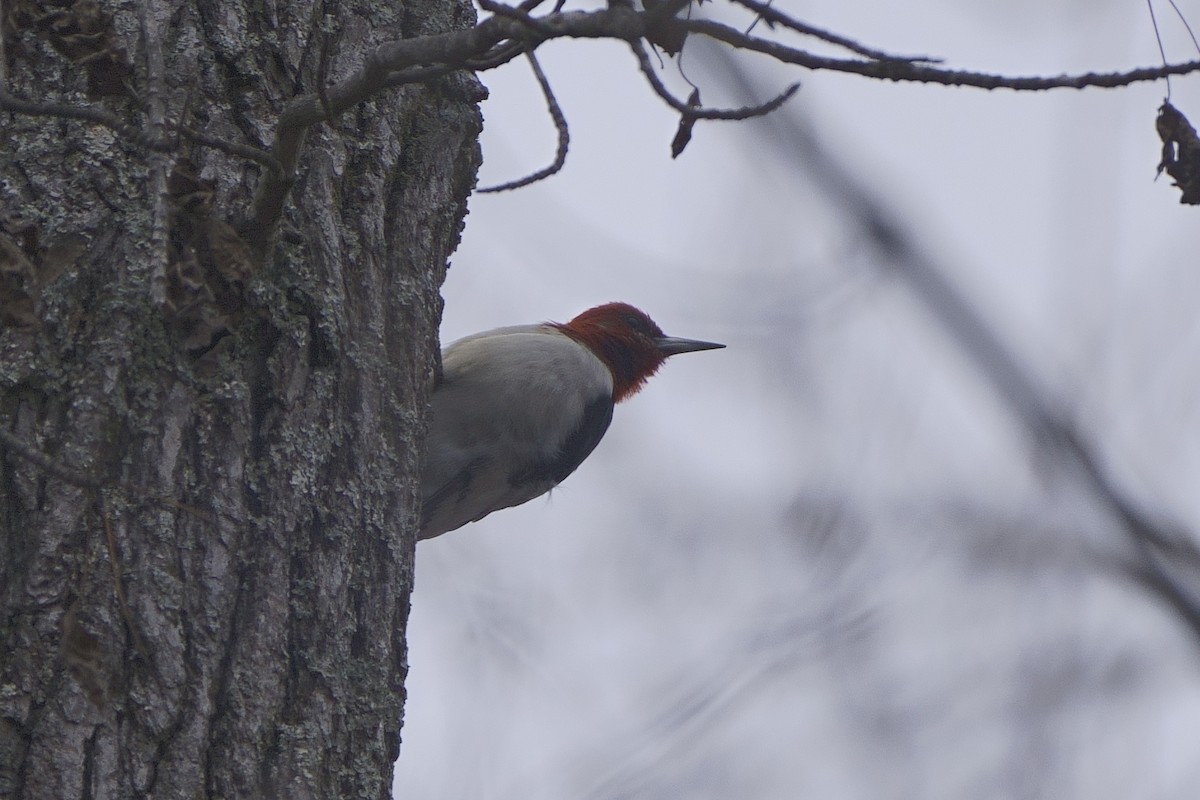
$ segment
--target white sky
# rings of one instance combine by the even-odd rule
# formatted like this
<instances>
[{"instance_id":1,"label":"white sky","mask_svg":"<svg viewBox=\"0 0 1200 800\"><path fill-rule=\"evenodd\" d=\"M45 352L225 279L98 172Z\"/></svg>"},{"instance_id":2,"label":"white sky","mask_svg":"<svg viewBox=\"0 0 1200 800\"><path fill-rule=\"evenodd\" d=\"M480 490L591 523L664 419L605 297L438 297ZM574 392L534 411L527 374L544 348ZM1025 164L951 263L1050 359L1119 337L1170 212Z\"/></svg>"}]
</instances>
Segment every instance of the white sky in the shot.
<instances>
[{"instance_id":1,"label":"white sky","mask_svg":"<svg viewBox=\"0 0 1200 800\"><path fill-rule=\"evenodd\" d=\"M519 192L476 196L445 289L444 341L498 325L567 318L599 302L622 299L646 309L669 334L724 341L729 349L674 358L641 394L621 406L600 449L552 495L419 545L410 637L409 695L396 783L398 797L545 800L584 798L1193 798L1200 778L1200 677L1195 639L1154 600L1078 556L1081 541L1112 549L1119 539L1019 431L973 368L904 287L882 271L802 170L778 157L767 122L700 124L685 154L668 158L677 118L646 88L626 47L612 42L554 42L538 52L571 125L571 153L563 173ZM1200 531L1200 330L1196 208L1180 206L1167 178L1153 181L1160 148L1153 124L1164 86L1028 94L879 83L851 76L763 68L765 86L804 85L784 110L816 126L828 149L874 187L1100 446L1114 474L1154 510ZM950 67L1028 75L1122 70L1159 61L1144 2L795 2L775 4L802 19L890 52L940 55ZM555 133L524 61L486 75L483 186L536 171L553 157ZM709 72L698 45L685 58L709 105L743 105ZM1157 9L1172 61L1197 57L1169 5ZM1200 122L1200 78L1174 80L1173 103ZM1197 26L1200 4L1178 0Z\"/></svg>"}]
</instances>

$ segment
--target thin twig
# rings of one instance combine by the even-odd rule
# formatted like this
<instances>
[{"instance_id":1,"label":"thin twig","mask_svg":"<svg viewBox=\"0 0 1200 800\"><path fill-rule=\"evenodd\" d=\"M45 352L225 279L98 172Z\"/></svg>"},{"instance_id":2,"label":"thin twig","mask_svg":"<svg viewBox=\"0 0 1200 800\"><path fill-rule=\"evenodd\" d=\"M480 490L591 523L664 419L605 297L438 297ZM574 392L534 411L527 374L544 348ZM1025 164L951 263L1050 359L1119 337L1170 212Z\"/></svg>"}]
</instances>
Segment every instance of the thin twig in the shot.
<instances>
[{"instance_id":1,"label":"thin twig","mask_svg":"<svg viewBox=\"0 0 1200 800\"><path fill-rule=\"evenodd\" d=\"M544 38L548 38L554 35L553 30L521 8L506 5L495 0L477 0L480 7L484 10L495 15L504 16L519 22L526 28Z\"/></svg>"},{"instance_id":2,"label":"thin twig","mask_svg":"<svg viewBox=\"0 0 1200 800\"><path fill-rule=\"evenodd\" d=\"M680 24L688 30L728 44L735 49L756 52L769 56L782 63L788 63L814 70L834 71L884 80L927 83L940 85L970 87L990 90L1002 88L1018 91L1044 91L1054 89L1114 88L1200 71L1200 61L1149 68L1138 68L1124 72L1069 74L1048 77L1010 76L961 70L953 70L902 60L869 60L843 59L818 56L805 50L747 35L729 26L709 20L681 20Z\"/></svg>"},{"instance_id":3,"label":"thin twig","mask_svg":"<svg viewBox=\"0 0 1200 800\"><path fill-rule=\"evenodd\" d=\"M549 82L533 52L529 51L526 55L541 88L551 117L554 122L558 135L557 149L554 162L548 167L518 180L477 190L481 193L492 193L511 190L523 187L552 176L562 169L566 161L569 145L569 129L567 121L557 101Z\"/></svg>"},{"instance_id":4,"label":"thin twig","mask_svg":"<svg viewBox=\"0 0 1200 800\"><path fill-rule=\"evenodd\" d=\"M73 468L62 465L8 431L0 428L0 445L49 474L67 483L78 487L97 490L106 484L98 478Z\"/></svg>"},{"instance_id":5,"label":"thin twig","mask_svg":"<svg viewBox=\"0 0 1200 800\"><path fill-rule=\"evenodd\" d=\"M1161 58L1164 66L1168 63L1165 51L1153 6L1153 0L1147 0L1147 5ZM1171 95L1171 87L1170 78L1166 77L1166 102L1170 103Z\"/></svg>"},{"instance_id":6,"label":"thin twig","mask_svg":"<svg viewBox=\"0 0 1200 800\"><path fill-rule=\"evenodd\" d=\"M676 63L676 67L680 75L684 80L693 90L693 94L697 99L697 105L699 105L699 98L700 87L690 78L685 69L685 59L689 50L684 46L680 51ZM692 8L689 4L687 11L688 11L687 18L691 18L692 12ZM689 96L688 106L692 105L691 100ZM660 56L660 69L663 69ZM655 53L658 54L656 47Z\"/></svg>"},{"instance_id":7,"label":"thin twig","mask_svg":"<svg viewBox=\"0 0 1200 800\"><path fill-rule=\"evenodd\" d=\"M655 70L644 45L641 41L633 41L630 45L638 60L641 70L654 90L666 103L686 117L694 119L740 120L766 115L777 109L800 89L800 83L793 84L780 94L764 104L731 109L715 109L692 106L671 94Z\"/></svg>"},{"instance_id":8,"label":"thin twig","mask_svg":"<svg viewBox=\"0 0 1200 800\"><path fill-rule=\"evenodd\" d=\"M60 118L88 122L113 130L123 140L152 151L161 152L174 152L177 144L165 138L155 139L146 133L126 124L105 110L94 107L31 101L16 97L0 89L0 110L32 116ZM282 165L266 151L250 146L227 141L186 126L165 121L166 127L198 144L259 163L278 174L283 175Z\"/></svg>"},{"instance_id":9,"label":"thin twig","mask_svg":"<svg viewBox=\"0 0 1200 800\"><path fill-rule=\"evenodd\" d=\"M397 71L389 74L385 84L389 87L396 87L416 83L423 83L451 72L454 69L447 67L417 67L409 69Z\"/></svg>"},{"instance_id":10,"label":"thin twig","mask_svg":"<svg viewBox=\"0 0 1200 800\"><path fill-rule=\"evenodd\" d=\"M397 82L393 75L407 76L410 69L426 67L484 69L499 65L515 55L501 45L530 37L527 22L495 13L473 27L384 43L367 54L360 69L327 89L328 103L325 107L314 92L298 97L287 104L276 127L271 153L282 168L280 175L266 175L259 183L251 211L251 240L256 249L264 249L277 223L308 128L332 114L339 114ZM810 68L857 74L878 79L1031 91L1057 88L1112 87L1200 70L1200 62L1118 73L1028 78L943 69L926 64L890 58L860 60L819 57L807 51L747 35L731 27L708 20L678 20L673 17L691 0L667 0L649 11L638 12L623 4L612 4L603 10L554 13L536 19L540 38L603 38L635 42L656 26L667 22L745 50L766 54L781 62Z\"/></svg>"},{"instance_id":11,"label":"thin twig","mask_svg":"<svg viewBox=\"0 0 1200 800\"><path fill-rule=\"evenodd\" d=\"M187 126L174 124L168 121L167 127L180 135L200 145L255 162L278 174L282 174L282 165L267 152L259 148L222 139Z\"/></svg>"},{"instance_id":12,"label":"thin twig","mask_svg":"<svg viewBox=\"0 0 1200 800\"><path fill-rule=\"evenodd\" d=\"M491 49L480 57L467 59L463 63L463 67L475 71L485 71L496 68L505 64L528 50L526 43L519 41L508 41Z\"/></svg>"},{"instance_id":13,"label":"thin twig","mask_svg":"<svg viewBox=\"0 0 1200 800\"><path fill-rule=\"evenodd\" d=\"M942 59L928 56L906 56L891 54L884 51L862 45L848 38L800 21L780 11L768 2L764 3L759 0L730 0L752 11L761 19L771 24L777 24L801 34L811 36L827 43L832 44L873 60L886 61L901 61L932 64L942 63Z\"/></svg>"},{"instance_id":14,"label":"thin twig","mask_svg":"<svg viewBox=\"0 0 1200 800\"><path fill-rule=\"evenodd\" d=\"M748 35L751 34L760 21L765 20L762 14L756 14L754 18L746 28L744 33ZM767 0L767 5L770 6L773 0ZM768 23L769 28L774 23Z\"/></svg>"},{"instance_id":15,"label":"thin twig","mask_svg":"<svg viewBox=\"0 0 1200 800\"><path fill-rule=\"evenodd\" d=\"M1171 6L1174 10L1187 31L1197 51L1200 52L1200 44L1187 19L1174 0L1168 0Z\"/></svg>"},{"instance_id":16,"label":"thin twig","mask_svg":"<svg viewBox=\"0 0 1200 800\"><path fill-rule=\"evenodd\" d=\"M168 152L172 146L168 140L150 138L146 133L126 124L109 112L97 107L89 106L75 106L55 103L30 101L15 96L0 89L0 109L29 116L51 117L89 122L114 130L123 140L131 141L142 147L162 152Z\"/></svg>"}]
</instances>

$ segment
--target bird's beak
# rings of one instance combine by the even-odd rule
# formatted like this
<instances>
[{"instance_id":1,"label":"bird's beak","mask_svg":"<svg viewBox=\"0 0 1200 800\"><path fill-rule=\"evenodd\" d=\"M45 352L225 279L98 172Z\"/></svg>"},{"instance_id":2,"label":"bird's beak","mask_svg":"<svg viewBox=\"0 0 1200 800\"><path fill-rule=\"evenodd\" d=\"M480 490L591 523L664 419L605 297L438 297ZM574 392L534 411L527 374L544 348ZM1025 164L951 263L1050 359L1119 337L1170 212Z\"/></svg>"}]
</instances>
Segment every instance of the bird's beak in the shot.
<instances>
[{"instance_id":1,"label":"bird's beak","mask_svg":"<svg viewBox=\"0 0 1200 800\"><path fill-rule=\"evenodd\" d=\"M660 337L654 340L656 347L664 357L682 353L724 348L725 344L674 337Z\"/></svg>"}]
</instances>

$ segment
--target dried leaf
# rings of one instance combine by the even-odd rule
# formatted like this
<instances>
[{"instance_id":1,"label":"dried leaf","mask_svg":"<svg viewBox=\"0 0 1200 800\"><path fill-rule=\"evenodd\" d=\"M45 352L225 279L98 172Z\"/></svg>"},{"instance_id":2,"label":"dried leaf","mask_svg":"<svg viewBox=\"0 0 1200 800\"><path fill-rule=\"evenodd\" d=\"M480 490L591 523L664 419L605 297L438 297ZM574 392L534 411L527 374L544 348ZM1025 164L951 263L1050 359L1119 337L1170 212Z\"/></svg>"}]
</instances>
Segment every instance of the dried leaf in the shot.
<instances>
[{"instance_id":1,"label":"dried leaf","mask_svg":"<svg viewBox=\"0 0 1200 800\"><path fill-rule=\"evenodd\" d=\"M1163 102L1156 120L1156 128L1163 143L1161 159L1156 174L1166 171L1174 180L1174 185L1181 189L1181 204L1200 205L1200 138L1186 117L1168 102Z\"/></svg>"},{"instance_id":2,"label":"dried leaf","mask_svg":"<svg viewBox=\"0 0 1200 800\"><path fill-rule=\"evenodd\" d=\"M655 21L648 25L645 35L647 41L663 50L670 56L675 56L681 51L687 36L687 29L677 18L670 17ZM643 0L643 5L647 11L651 12L661 5L661 0Z\"/></svg>"},{"instance_id":3,"label":"dried leaf","mask_svg":"<svg viewBox=\"0 0 1200 800\"><path fill-rule=\"evenodd\" d=\"M691 139L694 126L697 118L686 113L681 115L680 122L675 136L672 141L671 148L672 158L677 158L683 151ZM688 100L688 106L695 108L702 106L698 88L694 88Z\"/></svg>"}]
</instances>

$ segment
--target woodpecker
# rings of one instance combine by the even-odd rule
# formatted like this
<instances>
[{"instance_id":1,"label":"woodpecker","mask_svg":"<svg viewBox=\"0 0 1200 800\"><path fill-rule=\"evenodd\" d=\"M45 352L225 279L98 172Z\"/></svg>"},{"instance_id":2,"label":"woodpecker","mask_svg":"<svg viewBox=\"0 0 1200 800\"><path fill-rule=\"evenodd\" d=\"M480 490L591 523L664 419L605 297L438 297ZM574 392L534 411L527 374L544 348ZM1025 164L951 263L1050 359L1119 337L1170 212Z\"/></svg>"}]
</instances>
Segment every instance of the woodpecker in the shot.
<instances>
[{"instance_id":1,"label":"woodpecker","mask_svg":"<svg viewBox=\"0 0 1200 800\"><path fill-rule=\"evenodd\" d=\"M462 338L443 349L441 381L433 389L421 479L423 510L419 539L428 539L456 529L500 509L519 505L550 491L575 470L596 447L611 423L614 405L637 392L670 355L725 347L721 344L666 336L649 316L631 305L613 302L586 310L568 322L499 328Z\"/></svg>"}]
</instances>

